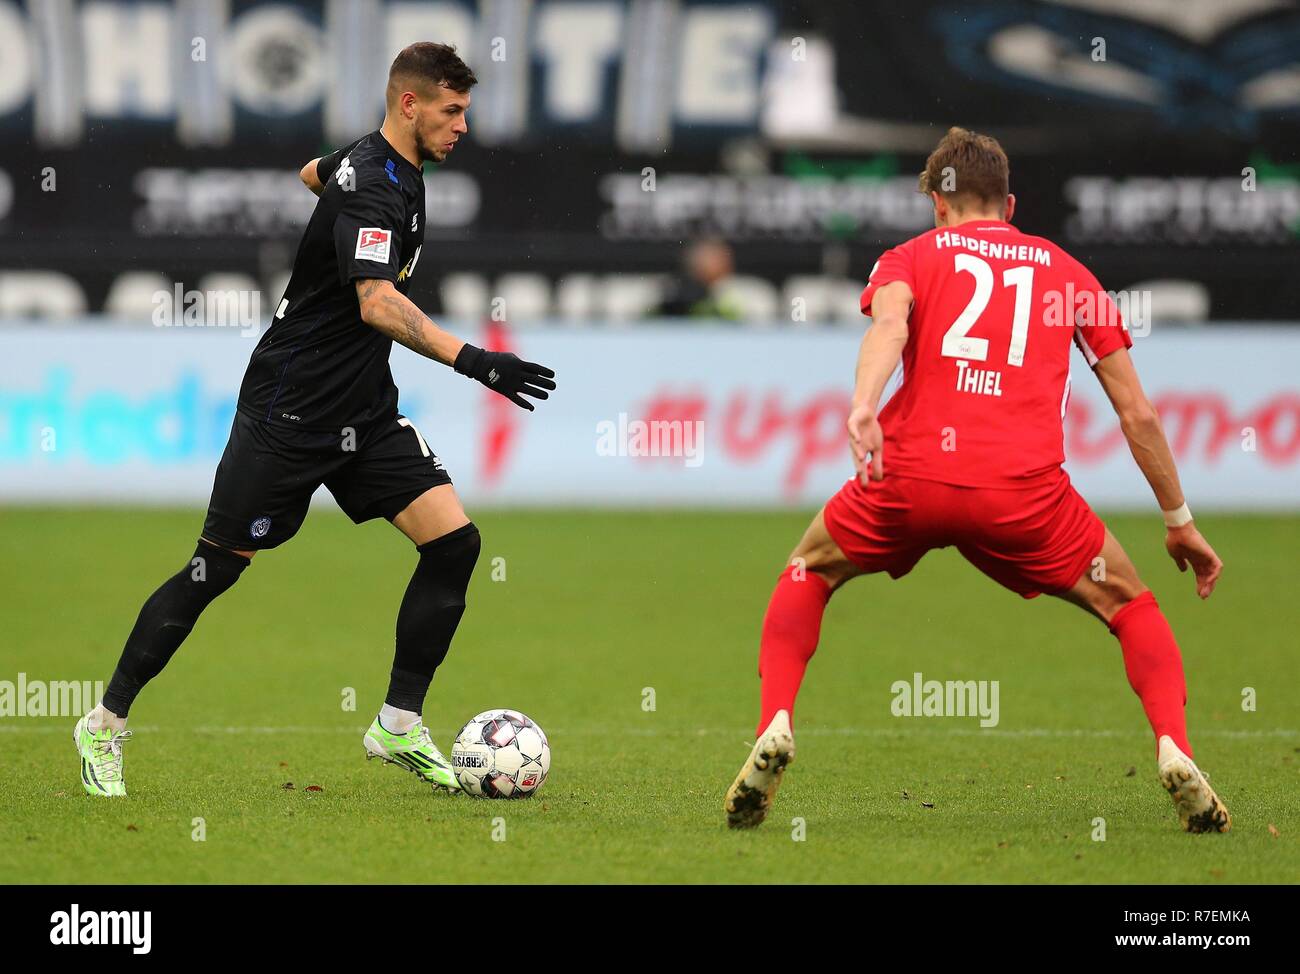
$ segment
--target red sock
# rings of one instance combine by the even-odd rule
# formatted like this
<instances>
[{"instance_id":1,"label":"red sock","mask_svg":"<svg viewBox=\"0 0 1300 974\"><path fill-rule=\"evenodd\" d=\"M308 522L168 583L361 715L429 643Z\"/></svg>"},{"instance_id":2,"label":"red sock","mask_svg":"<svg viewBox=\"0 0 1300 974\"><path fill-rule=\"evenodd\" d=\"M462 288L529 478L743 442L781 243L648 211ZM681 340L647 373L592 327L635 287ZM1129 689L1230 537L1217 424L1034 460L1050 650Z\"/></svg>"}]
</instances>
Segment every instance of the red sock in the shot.
<instances>
[{"instance_id":1,"label":"red sock","mask_svg":"<svg viewBox=\"0 0 1300 974\"><path fill-rule=\"evenodd\" d=\"M832 591L826 581L814 573L801 571L799 579L795 578L795 567L791 566L780 576L764 618L759 661L762 713L756 736L761 735L778 710L787 710L793 719L794 702L807 666L817 647L822 616Z\"/></svg>"},{"instance_id":2,"label":"red sock","mask_svg":"<svg viewBox=\"0 0 1300 974\"><path fill-rule=\"evenodd\" d=\"M1148 590L1121 608L1111 620L1110 630L1120 641L1128 680L1141 702L1158 742L1161 736L1168 735L1183 752L1191 758L1192 750L1187 739L1185 717L1186 687L1180 652L1171 630L1152 593Z\"/></svg>"}]
</instances>

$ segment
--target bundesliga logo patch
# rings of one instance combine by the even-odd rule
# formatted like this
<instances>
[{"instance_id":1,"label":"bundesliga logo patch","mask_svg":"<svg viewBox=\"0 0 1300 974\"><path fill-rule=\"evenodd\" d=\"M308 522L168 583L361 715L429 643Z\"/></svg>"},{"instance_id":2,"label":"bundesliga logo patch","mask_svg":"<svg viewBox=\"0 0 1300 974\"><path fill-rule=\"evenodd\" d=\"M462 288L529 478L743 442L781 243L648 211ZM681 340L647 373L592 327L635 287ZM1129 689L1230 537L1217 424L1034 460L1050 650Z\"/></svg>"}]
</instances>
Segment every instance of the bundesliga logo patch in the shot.
<instances>
[{"instance_id":1,"label":"bundesliga logo patch","mask_svg":"<svg viewBox=\"0 0 1300 974\"><path fill-rule=\"evenodd\" d=\"M384 263L388 263L391 240L391 231L380 228L360 228L355 251L354 258L374 261Z\"/></svg>"}]
</instances>

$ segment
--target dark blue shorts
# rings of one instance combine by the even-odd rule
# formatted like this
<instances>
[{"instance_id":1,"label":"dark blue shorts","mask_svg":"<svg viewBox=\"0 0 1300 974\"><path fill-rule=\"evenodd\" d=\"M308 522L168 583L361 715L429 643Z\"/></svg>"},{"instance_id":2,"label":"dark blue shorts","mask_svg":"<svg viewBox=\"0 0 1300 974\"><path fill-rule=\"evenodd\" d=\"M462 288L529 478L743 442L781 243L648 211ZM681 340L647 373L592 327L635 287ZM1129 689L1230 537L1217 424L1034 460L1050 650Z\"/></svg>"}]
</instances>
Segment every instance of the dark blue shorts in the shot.
<instances>
[{"instance_id":1,"label":"dark blue shorts","mask_svg":"<svg viewBox=\"0 0 1300 974\"><path fill-rule=\"evenodd\" d=\"M428 489L452 482L442 463L410 422L397 414L360 428L347 428L339 433L301 430L269 423L237 411L229 440L218 467L202 536L229 549L242 550L271 549L293 537L306 517L312 494L323 483L346 513L357 524L380 516L390 520Z\"/></svg>"}]
</instances>

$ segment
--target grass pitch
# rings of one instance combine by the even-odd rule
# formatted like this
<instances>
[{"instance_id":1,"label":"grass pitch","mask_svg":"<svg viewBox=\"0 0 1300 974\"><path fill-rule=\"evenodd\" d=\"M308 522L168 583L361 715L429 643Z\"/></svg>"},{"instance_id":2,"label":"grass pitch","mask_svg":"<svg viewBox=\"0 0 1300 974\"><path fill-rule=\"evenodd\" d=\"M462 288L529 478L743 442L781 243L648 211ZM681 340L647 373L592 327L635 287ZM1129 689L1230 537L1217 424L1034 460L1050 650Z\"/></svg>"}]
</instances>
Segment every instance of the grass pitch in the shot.
<instances>
[{"instance_id":1,"label":"grass pitch","mask_svg":"<svg viewBox=\"0 0 1300 974\"><path fill-rule=\"evenodd\" d=\"M1186 836L1155 777L1153 744L1113 637L1081 611L1046 597L1027 603L975 572L952 551L934 552L901 582L878 576L853 582L834 597L797 709L798 756L766 825L750 834L727 831L721 797L747 753L757 715L756 642L768 594L808 514L474 512L485 542L459 636L430 693L425 719L444 750L464 719L489 707L516 707L537 719L550 735L554 766L543 792L529 801L493 802L435 794L403 770L364 761L360 737L382 700L391 661L394 618L415 557L408 543L383 522L359 528L323 509L282 549L260 554L236 587L211 607L166 671L136 701L126 759L129 800L95 800L81 793L70 718L1 717L0 882L872 882L1231 883L1294 882L1299 873L1300 674L1294 589L1300 518L1212 516L1197 519L1227 565L1217 593L1205 604L1164 555L1159 517L1108 519L1169 615L1186 660L1192 745L1235 817L1230 835ZM0 680L107 680L141 602L190 555L202 517L196 512L0 509ZM894 718L890 685L917 672L932 680L999 680L1000 723L982 730L975 718ZM1256 710L1243 710L1243 689L1255 688Z\"/></svg>"}]
</instances>

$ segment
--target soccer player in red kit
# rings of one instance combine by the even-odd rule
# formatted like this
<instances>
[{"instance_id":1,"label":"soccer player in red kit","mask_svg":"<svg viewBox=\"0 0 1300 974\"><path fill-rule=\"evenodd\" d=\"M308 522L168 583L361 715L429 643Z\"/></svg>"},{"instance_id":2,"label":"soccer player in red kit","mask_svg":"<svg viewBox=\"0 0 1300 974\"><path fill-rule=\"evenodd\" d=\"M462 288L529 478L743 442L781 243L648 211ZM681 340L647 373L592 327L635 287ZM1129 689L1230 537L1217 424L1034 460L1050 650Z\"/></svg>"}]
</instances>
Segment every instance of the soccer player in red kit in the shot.
<instances>
[{"instance_id":1,"label":"soccer player in red kit","mask_svg":"<svg viewBox=\"0 0 1300 974\"><path fill-rule=\"evenodd\" d=\"M874 319L861 345L848 433L857 473L814 518L777 583L764 619L759 662L762 710L755 746L725 798L731 827L754 827L764 819L785 769L794 759L792 708L806 668L817 646L822 615L833 592L852 577L884 571L896 579L908 573L928 550L953 545L977 568L1026 599L1046 592L1081 606L1103 621L1120 644L1128 678L1155 733L1159 779L1172 796L1185 831L1228 831L1230 815L1192 759L1185 726L1185 685L1180 652L1165 617L1121 546L1073 487L1063 468L1063 420L1068 399L1070 346L1077 343L1119 416L1121 429L1165 516L1167 550L1183 572L1191 564L1200 598L1209 598L1223 564L1192 522L1158 415L1144 393L1130 357L1131 338L1115 307L1088 269L1048 240L1023 234L1010 224L1014 207L1006 155L995 139L953 127L929 157L919 185L933 200L936 228L887 251L874 267L862 296L862 311ZM878 415L879 398L901 359L903 383Z\"/></svg>"}]
</instances>

